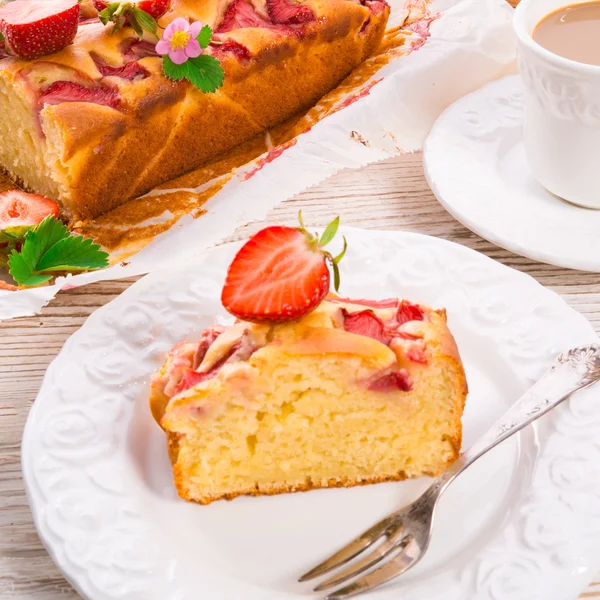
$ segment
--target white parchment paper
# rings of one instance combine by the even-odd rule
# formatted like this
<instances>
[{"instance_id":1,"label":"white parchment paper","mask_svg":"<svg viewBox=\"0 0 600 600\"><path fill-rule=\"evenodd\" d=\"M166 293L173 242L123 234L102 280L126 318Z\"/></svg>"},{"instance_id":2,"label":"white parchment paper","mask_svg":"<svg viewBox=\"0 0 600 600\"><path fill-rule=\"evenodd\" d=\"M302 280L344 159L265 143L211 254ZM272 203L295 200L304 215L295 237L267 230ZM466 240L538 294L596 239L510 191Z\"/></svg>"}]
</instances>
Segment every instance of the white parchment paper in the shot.
<instances>
[{"instance_id":1,"label":"white parchment paper","mask_svg":"<svg viewBox=\"0 0 600 600\"><path fill-rule=\"evenodd\" d=\"M61 290L98 281L123 278L165 268L216 244L240 226L263 218L274 206L345 168L356 168L402 153L421 149L425 138L438 115L452 102L492 80L512 71L515 57L515 42L512 30L512 9L505 0L435 0L428 6L431 13L441 15L431 24L430 36L418 50L393 60L372 77L378 81L363 98L322 120L277 158L245 182L241 176L233 177L204 207L208 212L200 218L184 217L168 231L156 237L153 242L129 259L126 266L119 265L97 272L59 278L54 285L15 292L0 291L0 320L35 314ZM390 26L404 22L408 5L419 5L419 0L388 0L392 8ZM368 144L359 143L352 132L357 132Z\"/></svg>"}]
</instances>

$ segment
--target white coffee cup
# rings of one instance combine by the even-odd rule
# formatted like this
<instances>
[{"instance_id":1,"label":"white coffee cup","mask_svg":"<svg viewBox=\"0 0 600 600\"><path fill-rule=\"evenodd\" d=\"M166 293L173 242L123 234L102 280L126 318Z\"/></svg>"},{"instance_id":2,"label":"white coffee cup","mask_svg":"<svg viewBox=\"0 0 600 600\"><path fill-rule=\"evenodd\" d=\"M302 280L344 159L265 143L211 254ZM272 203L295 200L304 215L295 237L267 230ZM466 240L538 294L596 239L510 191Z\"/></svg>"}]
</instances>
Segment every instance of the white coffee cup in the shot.
<instances>
[{"instance_id":1,"label":"white coffee cup","mask_svg":"<svg viewBox=\"0 0 600 600\"><path fill-rule=\"evenodd\" d=\"M534 41L532 35L537 24L548 14L567 5L571 5L590 0L522 0L515 11L514 24L518 40L520 69L525 88L525 102L524 139L528 161L535 177L547 190L569 202L585 207L600 209L600 67L576 62L557 55L545 49Z\"/></svg>"}]
</instances>

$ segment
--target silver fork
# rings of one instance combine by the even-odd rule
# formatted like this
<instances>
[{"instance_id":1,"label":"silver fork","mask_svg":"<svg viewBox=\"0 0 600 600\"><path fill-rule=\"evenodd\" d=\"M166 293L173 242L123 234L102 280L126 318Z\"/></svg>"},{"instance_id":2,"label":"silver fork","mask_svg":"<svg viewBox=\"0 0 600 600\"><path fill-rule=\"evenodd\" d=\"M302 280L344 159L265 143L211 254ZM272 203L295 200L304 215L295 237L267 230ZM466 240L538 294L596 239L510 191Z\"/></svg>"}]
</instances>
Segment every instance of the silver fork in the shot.
<instances>
[{"instance_id":1,"label":"silver fork","mask_svg":"<svg viewBox=\"0 0 600 600\"><path fill-rule=\"evenodd\" d=\"M484 454L567 399L574 393L590 386L600 379L600 344L570 350L558 356L549 371L506 412L487 433L457 459L416 501L379 522L336 553L300 578L301 583L319 577L352 561L357 560L317 586L314 591L323 591L339 585L371 569L376 568L348 585L326 596L326 600L342 600L370 590L402 574L417 564L423 557L429 545L436 505L442 494L455 479ZM381 541L370 553L363 551Z\"/></svg>"}]
</instances>

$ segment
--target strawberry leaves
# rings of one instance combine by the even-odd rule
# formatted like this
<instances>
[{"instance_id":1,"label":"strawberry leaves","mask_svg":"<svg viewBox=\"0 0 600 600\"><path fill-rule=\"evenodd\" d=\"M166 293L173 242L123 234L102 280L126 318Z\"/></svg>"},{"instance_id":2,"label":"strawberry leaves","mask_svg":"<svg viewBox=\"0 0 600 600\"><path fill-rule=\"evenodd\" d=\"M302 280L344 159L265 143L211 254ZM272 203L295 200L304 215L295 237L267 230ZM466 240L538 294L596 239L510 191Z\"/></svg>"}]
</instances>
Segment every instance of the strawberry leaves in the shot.
<instances>
[{"instance_id":1,"label":"strawberry leaves","mask_svg":"<svg viewBox=\"0 0 600 600\"><path fill-rule=\"evenodd\" d=\"M207 48L211 41L213 33L212 28L208 25L204 25L196 39L199 43L202 49Z\"/></svg>"},{"instance_id":2,"label":"strawberry leaves","mask_svg":"<svg viewBox=\"0 0 600 600\"><path fill-rule=\"evenodd\" d=\"M163 69L166 76L171 79L176 80L186 79L198 89L204 93L214 93L217 89L223 85L224 77L223 69L218 60L212 56L206 55L202 55L198 57L190 59L181 65L175 65L167 55L163 59Z\"/></svg>"},{"instance_id":3,"label":"strawberry leaves","mask_svg":"<svg viewBox=\"0 0 600 600\"><path fill-rule=\"evenodd\" d=\"M298 230L305 234L307 241L311 247L321 252L331 267L334 278L334 288L336 292L339 291L341 280L339 269L339 264L346 254L347 248L347 240L343 235L343 249L335 258L331 253L322 250L335 238L338 231L340 222L339 216L335 218L332 222L327 225L320 238L315 234L308 232L304 224L301 212L300 210L298 214L298 219L300 223Z\"/></svg>"},{"instance_id":4,"label":"strawberry leaves","mask_svg":"<svg viewBox=\"0 0 600 600\"><path fill-rule=\"evenodd\" d=\"M137 6L133 3L125 2L112 2L104 9L98 13L99 20L106 26L112 21L113 25L111 32L113 34L127 24L131 26L140 39L143 39L145 30L156 36L158 31L158 25L156 19L151 15Z\"/></svg>"},{"instance_id":5,"label":"strawberry leaves","mask_svg":"<svg viewBox=\"0 0 600 600\"><path fill-rule=\"evenodd\" d=\"M327 226L322 235L319 242L319 246L323 247L330 243L333 239L338 231L340 219L339 216Z\"/></svg>"},{"instance_id":6,"label":"strawberry leaves","mask_svg":"<svg viewBox=\"0 0 600 600\"><path fill-rule=\"evenodd\" d=\"M53 277L52 273L60 271L83 271L104 268L108 266L108 254L101 250L101 246L81 236L72 236L64 225L53 216L48 216L39 225L26 233L20 251L13 250L8 259L9 272L18 284L22 286L36 286L47 282Z\"/></svg>"},{"instance_id":7,"label":"strawberry leaves","mask_svg":"<svg viewBox=\"0 0 600 600\"><path fill-rule=\"evenodd\" d=\"M347 245L344 239L344 249L335 257L323 248L336 237L339 226L339 218L328 225L321 236L308 232L299 213L300 227L270 226L253 235L237 253L228 270L221 296L221 300L226 310L238 318L246 321L258 323L283 323L299 319L316 308L330 291L332 269L336 290L340 282L338 264L345 254Z\"/></svg>"},{"instance_id":8,"label":"strawberry leaves","mask_svg":"<svg viewBox=\"0 0 600 600\"><path fill-rule=\"evenodd\" d=\"M220 63L214 56L203 54L194 58L189 58L182 64L175 64L168 54L163 56L163 71L166 77L173 80L180 81L184 79L188 81L195 87L204 93L213 93L223 85L224 77L224 71ZM210 26L204 25L195 39L199 43L202 50L206 49L210 43L213 32Z\"/></svg>"},{"instance_id":9,"label":"strawberry leaves","mask_svg":"<svg viewBox=\"0 0 600 600\"><path fill-rule=\"evenodd\" d=\"M140 33L133 24L135 22L141 30L145 30L156 36L157 35L158 27L156 20L148 13L134 5L131 9L130 16L130 21L132 26L140 38L142 40L144 32Z\"/></svg>"}]
</instances>

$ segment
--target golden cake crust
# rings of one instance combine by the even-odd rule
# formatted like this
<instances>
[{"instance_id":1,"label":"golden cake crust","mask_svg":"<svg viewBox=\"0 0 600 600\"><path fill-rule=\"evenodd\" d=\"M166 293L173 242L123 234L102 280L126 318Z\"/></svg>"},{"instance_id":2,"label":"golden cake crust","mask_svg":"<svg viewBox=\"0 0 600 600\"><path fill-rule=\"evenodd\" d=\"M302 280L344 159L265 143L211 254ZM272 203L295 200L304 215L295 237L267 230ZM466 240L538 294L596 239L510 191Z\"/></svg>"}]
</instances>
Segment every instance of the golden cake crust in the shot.
<instances>
[{"instance_id":1,"label":"golden cake crust","mask_svg":"<svg viewBox=\"0 0 600 600\"><path fill-rule=\"evenodd\" d=\"M160 58L147 57L137 60L149 75L145 79L129 81L118 77L103 77L93 57L113 66L124 64L123 45L133 40L133 32L127 27L113 35L97 21L81 24L74 44L55 54L35 61L26 61L10 58L0 59L0 78L8 86L14 86L35 105L37 87L31 83L36 69L59 66L62 78L89 86L111 87L119 91L119 108L84 102L68 102L42 107L40 114L41 126L49 144L56 148L62 174L58 195L66 210L75 217L92 218L109 211L120 204L205 163L244 141L312 105L345 77L376 49L383 35L390 8L377 1L375 10L352 0L304 0L316 15L316 20L302 26L302 34L282 34L269 29L250 27L219 34L219 42L235 42L248 49L252 56L249 60L239 60L233 53L210 49L221 61L225 71L225 84L214 94L203 94L186 82L173 82L163 77ZM172 8L159 23L164 27L177 15L200 20L217 29L230 0L173 0ZM15 176L20 175L8 164L0 165ZM21 176L26 186L32 186Z\"/></svg>"}]
</instances>

